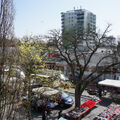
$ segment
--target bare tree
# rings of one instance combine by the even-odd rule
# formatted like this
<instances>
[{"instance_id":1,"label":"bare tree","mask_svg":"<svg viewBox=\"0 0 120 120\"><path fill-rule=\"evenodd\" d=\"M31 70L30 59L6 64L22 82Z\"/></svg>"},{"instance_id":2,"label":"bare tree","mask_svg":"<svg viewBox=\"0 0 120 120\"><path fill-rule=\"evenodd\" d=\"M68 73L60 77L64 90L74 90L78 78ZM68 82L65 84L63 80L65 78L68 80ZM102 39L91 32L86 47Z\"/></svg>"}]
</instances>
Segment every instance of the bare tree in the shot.
<instances>
[{"instance_id":1,"label":"bare tree","mask_svg":"<svg viewBox=\"0 0 120 120\"><path fill-rule=\"evenodd\" d=\"M108 34L110 25L108 25L106 29L103 33L102 35L95 33L89 30L87 31L80 31L78 34L76 31L72 31L72 33L68 31L66 32L62 32L55 30L50 31L50 36L48 37L50 41L48 42L52 42L59 52L59 53L61 56L62 60L66 61L71 71L72 76L73 78L73 82L75 85L75 107L79 107L81 102L81 96L86 87L90 82L95 80L101 76L106 71L112 67L119 64L120 62L118 59L117 55L116 46L111 45L107 44L110 39L111 38L107 37L107 32ZM100 50L103 46L104 49L104 52L100 52ZM77 72L77 77L76 75Z\"/></svg>"},{"instance_id":2,"label":"bare tree","mask_svg":"<svg viewBox=\"0 0 120 120\"><path fill-rule=\"evenodd\" d=\"M13 111L15 99L16 92L12 93L14 92L11 93L12 85L10 89L10 84L12 84L14 83L10 83L11 77L11 67L16 64L13 64L16 62L15 59L13 59L16 54L14 38L14 25L13 23L15 11L14 7L13 0L0 0L0 119L13 119ZM8 67L8 73L7 76L5 71ZM16 82L14 82L15 86L14 87L19 84ZM12 95L13 94L15 95Z\"/></svg>"},{"instance_id":3,"label":"bare tree","mask_svg":"<svg viewBox=\"0 0 120 120\"><path fill-rule=\"evenodd\" d=\"M3 68L5 61L6 58L5 58L7 55L7 51L10 46L10 45L12 42L14 35L13 23L14 17L14 11L13 0L1 0L0 3L0 50L1 48L0 55L1 53L0 62L0 69L1 67L0 72L0 77L3 71Z\"/></svg>"}]
</instances>

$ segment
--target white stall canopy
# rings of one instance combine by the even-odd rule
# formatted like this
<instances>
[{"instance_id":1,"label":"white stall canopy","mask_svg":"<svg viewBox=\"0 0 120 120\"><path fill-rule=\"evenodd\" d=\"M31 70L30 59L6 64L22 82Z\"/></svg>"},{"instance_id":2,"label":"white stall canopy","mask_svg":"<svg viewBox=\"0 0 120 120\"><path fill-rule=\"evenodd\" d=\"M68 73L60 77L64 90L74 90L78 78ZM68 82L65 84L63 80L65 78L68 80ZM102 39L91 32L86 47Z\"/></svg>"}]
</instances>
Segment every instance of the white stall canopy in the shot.
<instances>
[{"instance_id":1,"label":"white stall canopy","mask_svg":"<svg viewBox=\"0 0 120 120\"><path fill-rule=\"evenodd\" d=\"M98 82L99 85L108 86L113 87L120 88L120 80L117 80L108 79Z\"/></svg>"}]
</instances>

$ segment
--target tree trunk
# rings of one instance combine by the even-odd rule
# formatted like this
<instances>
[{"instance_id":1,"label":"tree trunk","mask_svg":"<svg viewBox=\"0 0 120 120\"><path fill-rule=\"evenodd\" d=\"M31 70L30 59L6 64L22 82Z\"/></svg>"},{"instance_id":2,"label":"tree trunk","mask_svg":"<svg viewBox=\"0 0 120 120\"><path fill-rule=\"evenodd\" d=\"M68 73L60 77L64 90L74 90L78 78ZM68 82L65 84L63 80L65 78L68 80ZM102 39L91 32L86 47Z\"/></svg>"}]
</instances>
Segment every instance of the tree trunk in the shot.
<instances>
[{"instance_id":1,"label":"tree trunk","mask_svg":"<svg viewBox=\"0 0 120 120\"><path fill-rule=\"evenodd\" d=\"M27 75L27 88L28 92L27 90L28 94L27 93L28 96L28 100L27 113L27 119L30 120L31 120L31 84L30 71Z\"/></svg>"},{"instance_id":2,"label":"tree trunk","mask_svg":"<svg viewBox=\"0 0 120 120\"><path fill-rule=\"evenodd\" d=\"M80 107L81 103L81 97L82 93L80 89L81 88L79 84L77 84L75 88L75 108L78 107Z\"/></svg>"}]
</instances>

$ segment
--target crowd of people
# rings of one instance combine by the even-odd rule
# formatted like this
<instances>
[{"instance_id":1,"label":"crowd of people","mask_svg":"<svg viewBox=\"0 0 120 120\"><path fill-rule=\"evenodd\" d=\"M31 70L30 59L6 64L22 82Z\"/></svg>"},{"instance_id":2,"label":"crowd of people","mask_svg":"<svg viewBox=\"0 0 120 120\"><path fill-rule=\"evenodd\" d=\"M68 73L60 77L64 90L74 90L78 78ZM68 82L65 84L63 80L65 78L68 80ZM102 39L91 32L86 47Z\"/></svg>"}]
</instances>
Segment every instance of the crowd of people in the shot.
<instances>
[{"instance_id":1,"label":"crowd of people","mask_svg":"<svg viewBox=\"0 0 120 120\"><path fill-rule=\"evenodd\" d=\"M44 97L43 98L35 100L35 98L32 102L31 100L31 103L34 102L33 105L34 109L38 112L40 111L42 114L42 120L48 120L48 116L49 116L51 112L51 108L49 106L48 108L47 102L48 104L48 100ZM60 111L58 113L58 118L62 117L61 116L62 110L61 108Z\"/></svg>"}]
</instances>

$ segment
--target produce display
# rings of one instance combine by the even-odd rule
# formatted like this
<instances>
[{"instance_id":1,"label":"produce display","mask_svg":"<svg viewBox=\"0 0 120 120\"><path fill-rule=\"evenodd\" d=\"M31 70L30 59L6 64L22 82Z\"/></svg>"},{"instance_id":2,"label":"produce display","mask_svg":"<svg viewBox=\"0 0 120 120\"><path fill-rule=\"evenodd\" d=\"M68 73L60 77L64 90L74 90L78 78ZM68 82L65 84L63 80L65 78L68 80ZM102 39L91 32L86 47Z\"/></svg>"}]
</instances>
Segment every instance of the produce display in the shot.
<instances>
[{"instance_id":1,"label":"produce display","mask_svg":"<svg viewBox=\"0 0 120 120\"><path fill-rule=\"evenodd\" d=\"M95 117L94 120L117 120L117 119L114 119L116 115L114 115L120 111L120 105L115 105L115 104L112 104L112 105L108 106L107 110L104 111ZM119 120L119 119L118 120Z\"/></svg>"},{"instance_id":2,"label":"produce display","mask_svg":"<svg viewBox=\"0 0 120 120\"><path fill-rule=\"evenodd\" d=\"M69 119L70 120L81 118L84 114L85 116L85 112L86 113L93 108L96 104L97 103L101 101L99 98L95 97L83 103L79 108L75 109L72 110L65 114L64 117Z\"/></svg>"},{"instance_id":3,"label":"produce display","mask_svg":"<svg viewBox=\"0 0 120 120\"><path fill-rule=\"evenodd\" d=\"M109 120L120 120L120 109L117 113L112 116Z\"/></svg>"},{"instance_id":4,"label":"produce display","mask_svg":"<svg viewBox=\"0 0 120 120\"><path fill-rule=\"evenodd\" d=\"M89 100L96 101L102 101L98 98L100 97L93 97Z\"/></svg>"}]
</instances>

